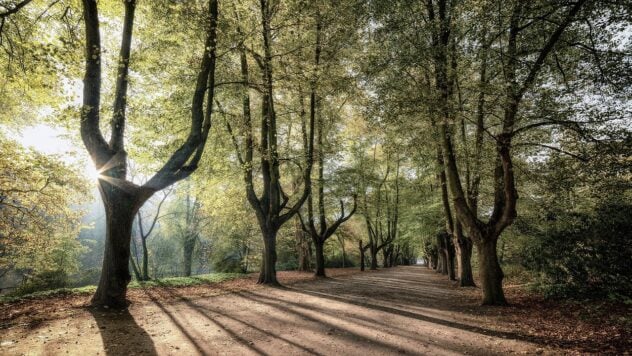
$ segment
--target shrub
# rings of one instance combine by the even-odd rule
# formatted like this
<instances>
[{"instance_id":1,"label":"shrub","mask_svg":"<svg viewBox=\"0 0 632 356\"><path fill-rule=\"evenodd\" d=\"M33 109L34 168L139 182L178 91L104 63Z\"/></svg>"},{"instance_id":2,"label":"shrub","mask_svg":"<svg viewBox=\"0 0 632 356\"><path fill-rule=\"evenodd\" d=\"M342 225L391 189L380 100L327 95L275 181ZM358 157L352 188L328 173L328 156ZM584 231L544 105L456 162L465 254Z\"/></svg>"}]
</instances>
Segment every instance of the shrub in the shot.
<instances>
[{"instance_id":1,"label":"shrub","mask_svg":"<svg viewBox=\"0 0 632 356\"><path fill-rule=\"evenodd\" d=\"M67 286L68 277L65 271L61 270L50 270L29 276L22 285L15 290L11 295L23 295L45 290L57 289L62 288Z\"/></svg>"},{"instance_id":2,"label":"shrub","mask_svg":"<svg viewBox=\"0 0 632 356\"><path fill-rule=\"evenodd\" d=\"M630 233L632 229L632 205L624 203L606 203L599 206L591 213L567 213L557 214L545 230L536 233L537 239L525 249L524 265L537 273L539 287L547 296L562 297L589 297L600 298L607 297L611 299L626 301L632 300L632 275L629 270L632 257L632 241Z\"/></svg>"}]
</instances>

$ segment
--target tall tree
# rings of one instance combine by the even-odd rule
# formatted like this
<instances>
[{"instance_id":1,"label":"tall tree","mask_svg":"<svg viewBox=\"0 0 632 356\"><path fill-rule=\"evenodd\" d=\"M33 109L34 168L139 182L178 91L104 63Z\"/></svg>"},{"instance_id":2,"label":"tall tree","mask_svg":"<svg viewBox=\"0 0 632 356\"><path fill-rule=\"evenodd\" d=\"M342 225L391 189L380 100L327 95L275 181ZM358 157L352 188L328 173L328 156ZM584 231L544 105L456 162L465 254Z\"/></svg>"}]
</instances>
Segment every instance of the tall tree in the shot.
<instances>
[{"instance_id":1,"label":"tall tree","mask_svg":"<svg viewBox=\"0 0 632 356\"><path fill-rule=\"evenodd\" d=\"M497 258L497 242L500 235L516 218L516 203L518 198L511 152L513 135L521 101L527 91L531 88L547 57L555 47L561 36L580 10L589 1L583 0L553 8L553 13L557 15L556 25L552 32L544 34L546 41L534 51L535 56L524 77L519 72L520 54L518 50L519 34L530 26L526 19L529 6L522 2L511 3L511 12L503 58L503 68L505 88L501 131L496 137L497 162L494 173L494 202L492 212L488 222L481 221L468 204L459 173L452 134L454 125L454 114L450 106L450 98L453 89L449 80L448 63L450 44L450 33L454 5L451 1L439 0L436 5L430 0L427 7L430 19L434 25L433 40L435 69L435 83L442 122L439 126L440 137L448 182L457 216L476 245L479 258L480 277L483 291L483 305L503 305L507 304L502 287L503 273Z\"/></svg>"},{"instance_id":2,"label":"tall tree","mask_svg":"<svg viewBox=\"0 0 632 356\"><path fill-rule=\"evenodd\" d=\"M325 270L324 246L326 241L334 234L340 225L346 221L355 213L357 205L355 195L353 209L345 216L344 202L340 199L340 216L333 221L332 223L328 224L325 209L325 181L324 177L325 163L325 153L323 147L324 125L322 115L318 115L317 136L317 143L318 147L317 158L318 167L317 182L317 196L318 200L317 204L318 214L314 214L314 192L312 191L308 198L307 205L307 222L303 218L299 212L299 216L302 228L312 239L315 247L316 261L316 270L315 275L319 277L326 277ZM316 216L319 222L314 221Z\"/></svg>"},{"instance_id":3,"label":"tall tree","mask_svg":"<svg viewBox=\"0 0 632 356\"><path fill-rule=\"evenodd\" d=\"M247 199L254 211L263 237L264 245L262 263L258 283L274 285L279 285L276 276L276 263L277 259L276 246L277 234L282 225L295 216L310 194L311 186L311 173L313 162L314 125L317 107L317 97L316 78L311 79L309 97L309 124L303 130L306 150L303 165L303 189L294 203L288 206L290 198L283 190L281 182L277 117L275 105L275 78L273 62L273 34L272 23L274 16L279 9L278 3L265 0L261 0L259 4L261 45L264 54L259 54L254 51L249 51L254 58L260 70L262 84L259 90L261 97L261 123L259 127L260 142L259 143L262 190L259 196L255 190L254 173L254 156L255 140L252 122L250 87L250 72L247 54L248 48L243 43L240 47L240 63L242 79L244 86L242 97L243 111L242 133L245 137L244 148L245 154L242 155L237 139L229 124L228 128L231 133L239 161L243 168ZM314 67L318 66L320 56L318 44L314 52ZM300 102L304 93L299 92ZM305 111L301 110L301 117Z\"/></svg>"},{"instance_id":4,"label":"tall tree","mask_svg":"<svg viewBox=\"0 0 632 356\"><path fill-rule=\"evenodd\" d=\"M126 290L131 277L129 271L130 243L134 217L144 202L156 192L194 173L202 156L211 125L211 117L214 89L214 79L216 56L216 36L218 9L218 0L209 0L208 8L209 24L191 106L191 127L185 142L176 150L158 172L140 187L127 179L127 156L124 137L126 117L128 80L136 0L126 1L116 79L110 137L108 143L100 130L102 49L97 0L83 0L85 35L85 68L83 98L83 106L81 112L81 137L100 175L98 185L106 212L106 235L104 257L100 281L92 300L93 305L113 307L127 307Z\"/></svg>"}]
</instances>

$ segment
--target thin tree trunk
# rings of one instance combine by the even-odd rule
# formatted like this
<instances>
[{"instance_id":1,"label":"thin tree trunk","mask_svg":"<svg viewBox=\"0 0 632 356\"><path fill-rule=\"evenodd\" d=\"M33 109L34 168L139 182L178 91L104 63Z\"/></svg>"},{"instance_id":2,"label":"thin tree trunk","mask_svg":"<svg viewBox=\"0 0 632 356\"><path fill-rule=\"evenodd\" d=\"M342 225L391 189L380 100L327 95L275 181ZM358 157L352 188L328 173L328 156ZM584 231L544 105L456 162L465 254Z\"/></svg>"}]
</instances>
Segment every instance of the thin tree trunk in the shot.
<instances>
[{"instance_id":1,"label":"thin tree trunk","mask_svg":"<svg viewBox=\"0 0 632 356\"><path fill-rule=\"evenodd\" d=\"M447 273L450 280L454 281L456 280L455 265L455 248L451 242L449 234L444 236L445 243L446 249L445 247L445 252L447 263Z\"/></svg>"},{"instance_id":2,"label":"thin tree trunk","mask_svg":"<svg viewBox=\"0 0 632 356\"><path fill-rule=\"evenodd\" d=\"M142 279L143 281L147 281L151 278L149 278L148 267L148 259L149 261L148 254L148 250L146 241L147 237L141 237L142 247L143 256L142 265Z\"/></svg>"},{"instance_id":3,"label":"thin tree trunk","mask_svg":"<svg viewBox=\"0 0 632 356\"><path fill-rule=\"evenodd\" d=\"M192 272L192 262L193 254L195 247L197 236L196 234L188 234L185 238L183 249L183 272L184 276L191 276Z\"/></svg>"},{"instance_id":4,"label":"thin tree trunk","mask_svg":"<svg viewBox=\"0 0 632 356\"><path fill-rule=\"evenodd\" d=\"M341 235L337 235L341 246L342 254L342 268L345 268L346 266L346 252L345 248L344 237L341 237Z\"/></svg>"},{"instance_id":5,"label":"thin tree trunk","mask_svg":"<svg viewBox=\"0 0 632 356\"><path fill-rule=\"evenodd\" d=\"M130 258L130 263L136 279L140 281L142 280L142 277L139 270L137 266L134 258Z\"/></svg>"},{"instance_id":6,"label":"thin tree trunk","mask_svg":"<svg viewBox=\"0 0 632 356\"><path fill-rule=\"evenodd\" d=\"M137 262L138 254L135 238L131 238L130 241L132 250L132 256L130 256L130 263L136 279L140 281L142 280L142 276L138 266L138 260Z\"/></svg>"},{"instance_id":7,"label":"thin tree trunk","mask_svg":"<svg viewBox=\"0 0 632 356\"><path fill-rule=\"evenodd\" d=\"M365 271L365 251L362 244L362 240L360 240L359 243L360 261L360 269L361 271Z\"/></svg>"}]
</instances>

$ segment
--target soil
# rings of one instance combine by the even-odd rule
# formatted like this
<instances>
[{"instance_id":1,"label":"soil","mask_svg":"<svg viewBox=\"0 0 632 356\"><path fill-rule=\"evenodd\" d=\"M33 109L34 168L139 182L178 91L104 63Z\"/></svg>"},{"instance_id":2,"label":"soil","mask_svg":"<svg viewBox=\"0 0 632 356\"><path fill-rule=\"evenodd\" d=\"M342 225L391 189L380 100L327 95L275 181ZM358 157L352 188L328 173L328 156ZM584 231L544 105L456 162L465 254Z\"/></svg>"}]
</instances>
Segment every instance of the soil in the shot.
<instances>
[{"instance_id":1,"label":"soil","mask_svg":"<svg viewBox=\"0 0 632 356\"><path fill-rule=\"evenodd\" d=\"M392 354L435 355L577 354L594 353L626 354L632 347L630 330L614 324L581 318L576 309L544 301L513 288L506 288L511 307L479 307L480 288L457 288L443 276L420 265L362 272L352 269L328 269L329 279L315 279L310 273L280 272L278 277L285 287L275 288L256 285L256 276L204 286L173 288L150 288L129 290L130 307L126 311L103 310L88 307L89 296L67 296L0 305L0 355L247 355L251 354L272 355L388 355Z\"/></svg>"}]
</instances>

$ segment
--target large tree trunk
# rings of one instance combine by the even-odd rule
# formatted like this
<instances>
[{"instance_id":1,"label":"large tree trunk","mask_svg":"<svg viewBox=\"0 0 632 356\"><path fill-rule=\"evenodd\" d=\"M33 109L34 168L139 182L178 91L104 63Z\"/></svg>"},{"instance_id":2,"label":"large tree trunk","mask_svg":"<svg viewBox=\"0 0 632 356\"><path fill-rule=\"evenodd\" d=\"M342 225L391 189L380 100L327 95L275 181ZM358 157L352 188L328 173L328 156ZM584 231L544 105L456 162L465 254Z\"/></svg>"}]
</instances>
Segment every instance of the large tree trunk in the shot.
<instances>
[{"instance_id":1,"label":"large tree trunk","mask_svg":"<svg viewBox=\"0 0 632 356\"><path fill-rule=\"evenodd\" d=\"M116 308L127 308L126 294L127 286L131 279L129 268L132 227L135 215L140 205L134 195L130 195L124 191L114 187L110 186L100 188L104 204L106 216L106 231L103 262L99 284L91 302L93 305Z\"/></svg>"},{"instance_id":2,"label":"large tree trunk","mask_svg":"<svg viewBox=\"0 0 632 356\"><path fill-rule=\"evenodd\" d=\"M194 233L186 235L183 247L183 270L184 276L191 276L192 272L192 264L193 254L197 237L198 236Z\"/></svg>"},{"instance_id":3,"label":"large tree trunk","mask_svg":"<svg viewBox=\"0 0 632 356\"><path fill-rule=\"evenodd\" d=\"M262 229L263 235L264 245L261 268L258 283L277 286L280 285L276 277L276 262L277 258L276 249L276 239L277 231L266 231Z\"/></svg>"},{"instance_id":4,"label":"large tree trunk","mask_svg":"<svg viewBox=\"0 0 632 356\"><path fill-rule=\"evenodd\" d=\"M486 238L476 244L478 254L480 279L481 281L483 293L483 305L507 305L502 286L502 282L504 275L498 261L496 248L497 244L497 238Z\"/></svg>"},{"instance_id":5,"label":"large tree trunk","mask_svg":"<svg viewBox=\"0 0 632 356\"><path fill-rule=\"evenodd\" d=\"M323 242L319 241L316 239L314 239L315 250L316 258L316 269L315 276L320 277L326 277L325 270L324 244Z\"/></svg>"}]
</instances>

